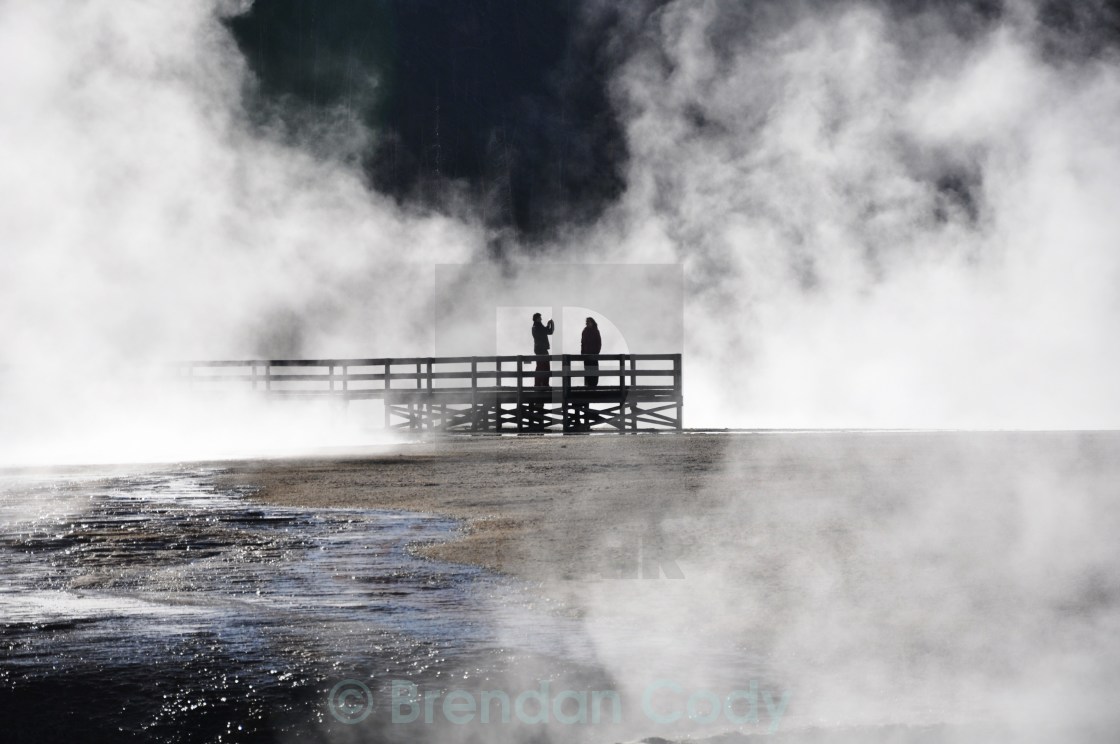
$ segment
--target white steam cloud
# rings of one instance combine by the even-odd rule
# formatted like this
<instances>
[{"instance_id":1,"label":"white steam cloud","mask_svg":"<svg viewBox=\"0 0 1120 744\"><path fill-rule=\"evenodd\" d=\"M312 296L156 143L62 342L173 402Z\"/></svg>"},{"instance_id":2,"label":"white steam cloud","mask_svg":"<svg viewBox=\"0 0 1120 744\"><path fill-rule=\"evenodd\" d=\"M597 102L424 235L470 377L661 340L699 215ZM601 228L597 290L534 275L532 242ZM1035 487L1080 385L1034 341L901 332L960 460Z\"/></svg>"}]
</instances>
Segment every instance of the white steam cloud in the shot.
<instances>
[{"instance_id":1,"label":"white steam cloud","mask_svg":"<svg viewBox=\"0 0 1120 744\"><path fill-rule=\"evenodd\" d=\"M593 238L614 260L684 261L687 278L688 424L787 427L1112 427L1120 420L1120 356L1114 339L1119 320L1120 150L1115 124L1120 118L1120 62L1115 58L1052 62L1043 57L1032 3L1019 3L992 29L965 40L934 13L898 19L871 3L782 11L779 24L738 4L677 2L666 7L645 30L645 48L633 56L615 83L615 101L628 120L630 162L625 199Z\"/></svg>"},{"instance_id":2,"label":"white steam cloud","mask_svg":"<svg viewBox=\"0 0 1120 744\"><path fill-rule=\"evenodd\" d=\"M768 15L737 4L676 2L648 18L612 83L613 102L626 127L629 156L626 193L598 224L556 238L551 261L683 262L686 272L686 426L1095 428L1115 426L1120 409L1117 347L1120 204L1120 65L1114 56L1057 60L1044 55L1034 3L1016 3L989 29L962 36L935 12L899 17L874 4L797 5ZM373 133L342 111L313 116L299 136L246 113L243 92L255 82L221 18L244 5L206 0L155 6L130 0L7 2L0 9L0 150L0 217L4 270L0 276L0 362L7 457L32 441L48 444L62 429L78 439L108 428L137 396L130 372L173 359L242 356L384 356L432 353L432 265L480 260L489 235L473 218L406 210L368 190L355 161Z\"/></svg>"},{"instance_id":3,"label":"white steam cloud","mask_svg":"<svg viewBox=\"0 0 1120 744\"><path fill-rule=\"evenodd\" d=\"M651 580L576 581L566 587L595 646L598 661L635 701L657 679L668 679L688 690L742 690L752 678L776 697L788 690L791 700L779 727L795 741L1092 742L1113 740L1119 723L1115 701L1120 665L1117 562L1116 433L992 433L782 434L727 437L723 470L694 479L684 464L695 464L696 449L683 459L678 479L659 471L667 485L641 500L661 506L655 528L615 517L614 528L664 540L661 557L672 557L684 574L680 581L655 572ZM712 725L683 720L681 727L636 726L633 738L652 734L674 740L689 728L697 738L739 728L723 716ZM774 721L760 705L761 729ZM596 558L608 554L608 543L590 550ZM836 735L798 738L796 731ZM584 499L599 498L589 487Z\"/></svg>"},{"instance_id":4,"label":"white steam cloud","mask_svg":"<svg viewBox=\"0 0 1120 744\"><path fill-rule=\"evenodd\" d=\"M429 352L433 263L470 260L483 238L474 226L440 215L408 215L367 190L351 160L371 134L341 113L317 124L314 137L288 142L279 127L253 126L243 106L242 89L255 83L219 15L235 5L197 0L170 4L109 0L75 2L7 2L0 6L0 63L5 69L0 96L0 218L4 270L0 275L0 386L6 459L114 456L82 447L113 440L124 448L115 457L136 457L132 444L152 439L160 425L183 429L184 420L152 421L139 372L154 364L193 358L410 355ZM77 448L58 450L63 437Z\"/></svg>"}]
</instances>

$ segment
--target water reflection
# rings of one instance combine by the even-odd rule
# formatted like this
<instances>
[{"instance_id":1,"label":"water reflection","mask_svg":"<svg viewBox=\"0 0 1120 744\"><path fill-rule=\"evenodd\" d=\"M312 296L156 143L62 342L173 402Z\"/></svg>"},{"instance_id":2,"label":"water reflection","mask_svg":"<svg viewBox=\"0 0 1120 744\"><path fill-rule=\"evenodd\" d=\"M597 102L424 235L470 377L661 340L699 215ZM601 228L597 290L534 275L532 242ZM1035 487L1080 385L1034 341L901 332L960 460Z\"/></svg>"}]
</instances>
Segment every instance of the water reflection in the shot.
<instances>
[{"instance_id":1,"label":"water reflection","mask_svg":"<svg viewBox=\"0 0 1120 744\"><path fill-rule=\"evenodd\" d=\"M11 477L0 483L0 701L12 738L43 741L102 735L120 741L135 737L173 741L262 738L332 726L323 706L325 692L340 678L396 677L437 681L450 675L485 679L532 657L559 653L571 659L575 629L561 618L528 611L522 588L477 568L417 559L409 546L448 537L458 526L451 520L419 514L364 510L307 510L259 506L240 493L215 489L213 470L188 469L139 476L61 481ZM508 648L512 628L517 648Z\"/></svg>"}]
</instances>

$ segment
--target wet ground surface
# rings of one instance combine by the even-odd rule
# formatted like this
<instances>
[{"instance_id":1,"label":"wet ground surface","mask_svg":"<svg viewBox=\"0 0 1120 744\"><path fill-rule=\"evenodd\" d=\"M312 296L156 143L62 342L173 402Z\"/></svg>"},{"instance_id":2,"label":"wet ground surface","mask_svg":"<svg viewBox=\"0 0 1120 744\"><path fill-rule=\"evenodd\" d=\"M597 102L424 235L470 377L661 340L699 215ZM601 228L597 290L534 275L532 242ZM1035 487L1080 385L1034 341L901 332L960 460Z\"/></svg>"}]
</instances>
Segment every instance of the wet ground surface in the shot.
<instances>
[{"instance_id":1,"label":"wet ground surface","mask_svg":"<svg viewBox=\"0 0 1120 744\"><path fill-rule=\"evenodd\" d=\"M705 479L691 492L661 474L630 484L652 461L670 462L678 440L622 438L612 488L596 490L589 474L582 492L527 490L553 473L599 469L575 441L561 443L562 461L535 442L443 465L465 473L455 479L422 461L414 474L365 464L300 466L281 480L291 500L267 503L229 486L228 464L138 473L0 474L0 742L142 741L355 742L535 742L561 744L661 741L912 742L1116 742L1116 595L1115 590L1118 460L1113 438L1012 438L1001 450L988 440L882 439L750 444L739 466L720 477L727 491L704 513ZM474 503L478 515L520 514L543 566L569 566L591 546L590 573L553 585L524 583L473 567L422 558L415 546L457 536L458 522L413 512L351 508L368 502L420 511L458 500ZM494 689L515 697L551 682L554 706L560 691L622 691L621 722L535 724L533 710L513 721L460 726L448 721L439 697L429 697L436 722L392 720L391 681L415 683L423 694L461 692L477 701ZM663 530L686 580L621 580L645 572L646 532L618 532L636 520ZM395 482L402 488L458 489L426 501L386 500L382 489ZM671 724L642 705L651 689L665 705L656 711L683 716ZM720 716L709 715L704 700L720 702ZM329 501L345 490L369 497ZM675 519L665 518L666 505L679 501ZM630 573L605 579L620 564Z\"/></svg>"},{"instance_id":2,"label":"wet ground surface","mask_svg":"<svg viewBox=\"0 0 1120 744\"><path fill-rule=\"evenodd\" d=\"M234 491L221 492L212 485L213 470L187 469L133 477L75 480L6 477L0 484L0 701L7 729L3 739L20 741L89 740L237 741L332 737L347 728L330 712L329 692L341 679L360 679L377 689L377 680L399 678L437 685L452 678L486 680L531 658L573 657L573 628L511 582L477 568L416 558L409 546L450 537L458 526L451 520L403 512L261 507Z\"/></svg>"}]
</instances>

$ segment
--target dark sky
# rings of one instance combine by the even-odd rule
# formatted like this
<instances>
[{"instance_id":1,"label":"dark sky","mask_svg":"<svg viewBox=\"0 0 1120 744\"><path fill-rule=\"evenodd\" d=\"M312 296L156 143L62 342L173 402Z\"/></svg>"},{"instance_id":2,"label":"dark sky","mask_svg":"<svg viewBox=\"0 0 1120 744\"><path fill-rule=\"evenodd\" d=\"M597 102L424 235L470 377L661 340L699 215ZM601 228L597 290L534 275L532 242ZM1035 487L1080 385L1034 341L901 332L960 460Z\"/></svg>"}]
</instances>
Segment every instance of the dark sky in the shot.
<instances>
[{"instance_id":1,"label":"dark sky","mask_svg":"<svg viewBox=\"0 0 1120 744\"><path fill-rule=\"evenodd\" d=\"M440 202L449 180L466 189L492 226L513 227L525 237L544 236L558 223L593 219L622 189L621 169L626 156L621 127L608 102L607 81L625 33L615 13L583 14L578 3L563 0L351 0L258 0L248 13L229 22L268 99L294 98L313 106L349 106L377 129L380 141L365 155L364 165L372 187L405 200Z\"/></svg>"},{"instance_id":2,"label":"dark sky","mask_svg":"<svg viewBox=\"0 0 1120 744\"><path fill-rule=\"evenodd\" d=\"M622 192L627 154L622 124L609 99L608 79L666 0L378 0L257 0L247 13L228 22L261 84L254 106L289 112L346 105L380 133L362 159L371 187L401 200L439 207L463 192L491 227L513 228L522 240L547 239L559 225L591 221ZM1045 30L1040 39L1040 52L1060 59L1101 53L1115 42L1120 24L1120 3L1110 0L1044 0L1036 10ZM806 9L835 7L835 0L737 0L726 7L711 43L732 45L788 21ZM981 33L1006 12L1002 0L897 0L886 4L900 17L932 13L943 15L961 35ZM296 107L274 105L284 101L304 104Z\"/></svg>"}]
</instances>

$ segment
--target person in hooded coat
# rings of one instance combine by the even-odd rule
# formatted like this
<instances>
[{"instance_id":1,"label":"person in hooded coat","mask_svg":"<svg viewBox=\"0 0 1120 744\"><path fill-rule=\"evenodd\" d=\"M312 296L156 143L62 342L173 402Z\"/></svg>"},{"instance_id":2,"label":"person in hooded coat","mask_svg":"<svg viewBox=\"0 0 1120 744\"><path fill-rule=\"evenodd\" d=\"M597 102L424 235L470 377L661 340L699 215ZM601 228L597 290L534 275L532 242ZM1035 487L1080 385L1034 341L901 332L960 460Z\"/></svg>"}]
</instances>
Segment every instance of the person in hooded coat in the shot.
<instances>
[{"instance_id":1,"label":"person in hooded coat","mask_svg":"<svg viewBox=\"0 0 1120 744\"><path fill-rule=\"evenodd\" d=\"M600 355L602 345L601 336L594 318L588 317L581 338L581 355ZM597 374L585 376L584 380L587 387L597 387L599 379L598 372L598 360L584 360L584 367L586 372L593 372Z\"/></svg>"}]
</instances>

